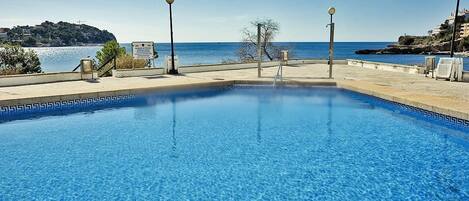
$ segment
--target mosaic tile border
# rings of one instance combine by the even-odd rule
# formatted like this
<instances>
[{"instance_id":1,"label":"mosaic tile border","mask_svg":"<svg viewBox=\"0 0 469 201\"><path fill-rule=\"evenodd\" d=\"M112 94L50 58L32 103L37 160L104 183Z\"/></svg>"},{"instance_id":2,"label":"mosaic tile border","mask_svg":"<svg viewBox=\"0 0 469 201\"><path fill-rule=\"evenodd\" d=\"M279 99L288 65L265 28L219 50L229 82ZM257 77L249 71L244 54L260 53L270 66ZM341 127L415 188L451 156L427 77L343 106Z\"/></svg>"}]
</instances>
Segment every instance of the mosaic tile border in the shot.
<instances>
[{"instance_id":1,"label":"mosaic tile border","mask_svg":"<svg viewBox=\"0 0 469 201\"><path fill-rule=\"evenodd\" d=\"M443 114L431 111L413 106L393 101L385 99L375 96L356 91L348 89L343 88L343 90L356 94L363 96L365 96L369 98L368 102L372 101L371 102L398 113L410 116L415 116L427 118L428 120L432 120L432 122L437 122L449 126L455 126L463 129L469 131L469 120L462 119L448 115Z\"/></svg>"},{"instance_id":2,"label":"mosaic tile border","mask_svg":"<svg viewBox=\"0 0 469 201\"><path fill-rule=\"evenodd\" d=\"M11 116L28 114L43 113L61 110L82 109L103 106L110 106L123 103L131 100L135 99L136 95L121 95L117 96L111 96L92 98L77 99L60 101L39 103L28 104L12 106L4 106L0 107L0 117L5 116L11 117Z\"/></svg>"},{"instance_id":3,"label":"mosaic tile border","mask_svg":"<svg viewBox=\"0 0 469 201\"><path fill-rule=\"evenodd\" d=\"M443 114L427 110L413 106L385 99L375 96L371 95L351 89L339 87L331 86L319 86L313 85L309 86L301 85L290 84L290 85L279 86L279 87L290 88L303 88L307 87L316 88L333 88L347 92L350 94L354 94L368 98L364 101L375 103L373 104L379 105L385 108L401 114L405 114L411 116L417 116L422 117L433 120L433 122L438 121L439 124L443 124L449 126L455 126L465 130L469 131L469 120L462 119L448 115ZM247 88L252 87L272 87L272 85L239 84L235 84L234 87L243 87ZM443 122L440 121L443 120Z\"/></svg>"},{"instance_id":4,"label":"mosaic tile border","mask_svg":"<svg viewBox=\"0 0 469 201\"><path fill-rule=\"evenodd\" d=\"M72 110L89 109L95 107L110 106L122 104L136 99L137 95L120 95L116 96L110 96L94 98L77 99L51 102L29 104L12 106L0 106L0 117L13 117L17 115L44 113L62 110ZM404 104L388 100L353 90L338 87L334 87L330 87L369 98L365 101L376 103L376 104L393 111L412 116L417 116L424 117L438 121L446 125L455 126L469 130L469 120L466 120L451 116ZM229 87L238 87L242 88L257 87L262 87L263 85L240 84L236 84ZM293 88L298 87L303 88L307 86L286 85L281 87L291 87ZM314 88L318 86L310 86Z\"/></svg>"}]
</instances>

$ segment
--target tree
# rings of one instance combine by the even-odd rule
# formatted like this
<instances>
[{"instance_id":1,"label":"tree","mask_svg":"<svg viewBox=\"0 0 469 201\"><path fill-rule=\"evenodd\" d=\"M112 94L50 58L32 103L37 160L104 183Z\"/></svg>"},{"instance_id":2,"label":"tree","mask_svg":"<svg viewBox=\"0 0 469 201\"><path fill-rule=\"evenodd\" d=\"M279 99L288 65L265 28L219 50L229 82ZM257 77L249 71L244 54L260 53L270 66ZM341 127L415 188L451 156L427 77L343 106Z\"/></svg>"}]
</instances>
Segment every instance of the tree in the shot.
<instances>
[{"instance_id":1,"label":"tree","mask_svg":"<svg viewBox=\"0 0 469 201\"><path fill-rule=\"evenodd\" d=\"M24 74L41 73L42 71L40 65L40 61L37 54L32 50L26 50L19 46L11 46L7 45L2 49L0 51L0 74L6 75L17 74Z\"/></svg>"},{"instance_id":2,"label":"tree","mask_svg":"<svg viewBox=\"0 0 469 201\"><path fill-rule=\"evenodd\" d=\"M103 48L99 51L96 53L96 57L101 65L110 59L116 56L118 57L122 56L126 54L126 51L124 47L120 47L119 43L117 41L113 40L105 43Z\"/></svg>"},{"instance_id":3,"label":"tree","mask_svg":"<svg viewBox=\"0 0 469 201\"><path fill-rule=\"evenodd\" d=\"M27 38L24 42L23 40L22 46L29 47L35 47L37 43L37 40L35 38L31 37Z\"/></svg>"},{"instance_id":4,"label":"tree","mask_svg":"<svg viewBox=\"0 0 469 201\"><path fill-rule=\"evenodd\" d=\"M462 39L459 44L458 51L468 51L469 49L469 37L466 37Z\"/></svg>"},{"instance_id":5,"label":"tree","mask_svg":"<svg viewBox=\"0 0 469 201\"><path fill-rule=\"evenodd\" d=\"M274 39L278 34L280 30L279 24L271 19L260 19L251 22L249 27L244 28L242 31L242 42L238 51L238 56L242 62L251 62L256 60L257 56L257 28L258 24L262 24L261 33L261 48L264 56L271 61L275 60L280 58L280 53L283 47L278 46L273 43Z\"/></svg>"}]
</instances>

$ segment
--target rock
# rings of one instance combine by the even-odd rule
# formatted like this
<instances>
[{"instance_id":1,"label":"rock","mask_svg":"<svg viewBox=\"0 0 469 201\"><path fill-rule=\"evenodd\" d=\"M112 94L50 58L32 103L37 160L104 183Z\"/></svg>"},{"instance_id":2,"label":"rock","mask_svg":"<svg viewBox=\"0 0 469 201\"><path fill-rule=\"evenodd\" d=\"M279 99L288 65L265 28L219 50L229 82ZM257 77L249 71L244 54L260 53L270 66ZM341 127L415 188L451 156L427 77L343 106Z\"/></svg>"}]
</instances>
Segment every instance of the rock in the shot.
<instances>
[{"instance_id":1,"label":"rock","mask_svg":"<svg viewBox=\"0 0 469 201\"><path fill-rule=\"evenodd\" d=\"M364 50L359 50L354 53L358 54L376 54L381 50L376 50L366 49Z\"/></svg>"}]
</instances>

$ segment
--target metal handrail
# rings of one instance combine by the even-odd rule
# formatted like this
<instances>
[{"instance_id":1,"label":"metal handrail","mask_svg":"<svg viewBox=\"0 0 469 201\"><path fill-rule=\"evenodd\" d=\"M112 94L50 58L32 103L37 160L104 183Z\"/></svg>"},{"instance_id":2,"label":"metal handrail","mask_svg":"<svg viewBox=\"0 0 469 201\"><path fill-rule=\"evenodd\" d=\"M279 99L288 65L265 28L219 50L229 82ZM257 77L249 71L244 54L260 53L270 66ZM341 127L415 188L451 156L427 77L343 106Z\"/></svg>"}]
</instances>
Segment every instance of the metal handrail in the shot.
<instances>
[{"instance_id":1,"label":"metal handrail","mask_svg":"<svg viewBox=\"0 0 469 201\"><path fill-rule=\"evenodd\" d=\"M273 86L276 87L277 85L277 81L279 78L282 83L283 81L283 64L281 60L279 67L277 71L277 73L274 77L274 79Z\"/></svg>"},{"instance_id":2,"label":"metal handrail","mask_svg":"<svg viewBox=\"0 0 469 201\"><path fill-rule=\"evenodd\" d=\"M100 77L111 70L111 69L115 69L116 67L116 62L117 56L117 55L110 58L105 62L99 66L97 70L98 74L99 78ZM107 69L105 67L112 61L114 61L113 66L111 66L111 67Z\"/></svg>"},{"instance_id":3,"label":"metal handrail","mask_svg":"<svg viewBox=\"0 0 469 201\"><path fill-rule=\"evenodd\" d=\"M80 68L81 67L81 63L79 64L78 65L78 66L71 71L74 72Z\"/></svg>"},{"instance_id":4,"label":"metal handrail","mask_svg":"<svg viewBox=\"0 0 469 201\"><path fill-rule=\"evenodd\" d=\"M98 71L99 71L112 61L118 57L116 56L112 56L114 57L111 57L102 64L101 63L97 70Z\"/></svg>"}]
</instances>

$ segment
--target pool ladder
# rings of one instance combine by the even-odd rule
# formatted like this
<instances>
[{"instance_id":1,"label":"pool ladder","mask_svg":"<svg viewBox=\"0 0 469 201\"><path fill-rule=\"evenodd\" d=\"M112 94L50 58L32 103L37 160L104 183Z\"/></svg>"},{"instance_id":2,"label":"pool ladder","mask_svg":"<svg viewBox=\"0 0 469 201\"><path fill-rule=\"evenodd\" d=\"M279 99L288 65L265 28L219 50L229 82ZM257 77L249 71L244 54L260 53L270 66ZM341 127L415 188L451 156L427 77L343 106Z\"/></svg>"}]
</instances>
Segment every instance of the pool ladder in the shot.
<instances>
[{"instance_id":1,"label":"pool ladder","mask_svg":"<svg viewBox=\"0 0 469 201\"><path fill-rule=\"evenodd\" d=\"M280 82L283 82L283 66L282 62L280 62L279 67L275 76L274 77L273 86L276 87L277 85L278 80L280 80Z\"/></svg>"}]
</instances>

